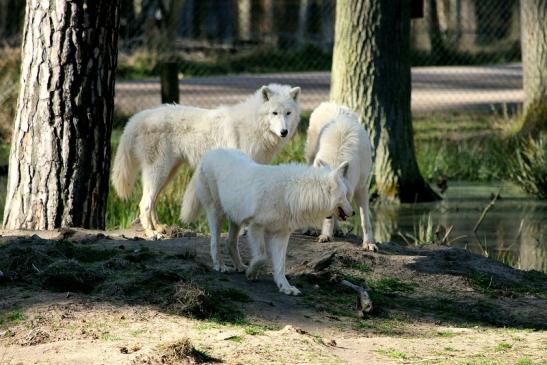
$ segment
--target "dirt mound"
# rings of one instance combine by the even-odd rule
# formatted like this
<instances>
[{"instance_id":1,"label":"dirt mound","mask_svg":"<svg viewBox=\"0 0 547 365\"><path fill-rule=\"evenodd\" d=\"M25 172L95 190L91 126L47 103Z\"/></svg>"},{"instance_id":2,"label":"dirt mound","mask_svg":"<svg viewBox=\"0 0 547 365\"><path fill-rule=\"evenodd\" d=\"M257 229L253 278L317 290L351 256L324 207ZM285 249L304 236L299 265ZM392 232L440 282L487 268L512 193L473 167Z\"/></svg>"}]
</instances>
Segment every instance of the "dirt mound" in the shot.
<instances>
[{"instance_id":1,"label":"dirt mound","mask_svg":"<svg viewBox=\"0 0 547 365\"><path fill-rule=\"evenodd\" d=\"M166 344L160 345L152 355L146 355L138 356L133 362L134 365L178 365L212 363L219 363L223 361L212 357L194 347L188 338L184 338L180 340Z\"/></svg>"}]
</instances>

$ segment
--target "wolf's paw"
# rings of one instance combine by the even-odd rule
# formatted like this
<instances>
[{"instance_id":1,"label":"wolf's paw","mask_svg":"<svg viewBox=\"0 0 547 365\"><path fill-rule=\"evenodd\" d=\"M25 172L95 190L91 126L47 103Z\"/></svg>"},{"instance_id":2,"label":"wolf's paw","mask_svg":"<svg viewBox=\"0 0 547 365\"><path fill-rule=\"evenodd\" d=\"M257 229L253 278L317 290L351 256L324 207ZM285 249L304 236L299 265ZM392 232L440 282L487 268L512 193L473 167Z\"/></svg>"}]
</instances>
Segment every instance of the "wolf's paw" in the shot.
<instances>
[{"instance_id":1,"label":"wolf's paw","mask_svg":"<svg viewBox=\"0 0 547 365\"><path fill-rule=\"evenodd\" d=\"M227 273L235 271L234 270L234 269L228 266L223 263L217 263L213 265L213 269L216 271L223 273Z\"/></svg>"},{"instance_id":2,"label":"wolf's paw","mask_svg":"<svg viewBox=\"0 0 547 365\"><path fill-rule=\"evenodd\" d=\"M155 231L160 234L166 234L168 229L168 226L165 224L159 224L155 225Z\"/></svg>"},{"instance_id":3,"label":"wolf's paw","mask_svg":"<svg viewBox=\"0 0 547 365\"><path fill-rule=\"evenodd\" d=\"M147 229L145 232L146 237L151 240L160 240L165 238L165 235L161 233L154 230Z\"/></svg>"},{"instance_id":4,"label":"wolf's paw","mask_svg":"<svg viewBox=\"0 0 547 365\"><path fill-rule=\"evenodd\" d=\"M362 247L366 250L376 252L378 251L378 249L377 245L373 242L368 241L364 241L362 245Z\"/></svg>"},{"instance_id":5,"label":"wolf's paw","mask_svg":"<svg viewBox=\"0 0 547 365\"><path fill-rule=\"evenodd\" d=\"M331 237L328 236L324 234L321 234L318 239L318 242L322 243L329 242L332 240Z\"/></svg>"},{"instance_id":6,"label":"wolf's paw","mask_svg":"<svg viewBox=\"0 0 547 365\"><path fill-rule=\"evenodd\" d=\"M301 291L295 287L293 286L284 286L286 287L282 287L279 289L281 293L288 295L291 295L296 296L301 295Z\"/></svg>"}]
</instances>

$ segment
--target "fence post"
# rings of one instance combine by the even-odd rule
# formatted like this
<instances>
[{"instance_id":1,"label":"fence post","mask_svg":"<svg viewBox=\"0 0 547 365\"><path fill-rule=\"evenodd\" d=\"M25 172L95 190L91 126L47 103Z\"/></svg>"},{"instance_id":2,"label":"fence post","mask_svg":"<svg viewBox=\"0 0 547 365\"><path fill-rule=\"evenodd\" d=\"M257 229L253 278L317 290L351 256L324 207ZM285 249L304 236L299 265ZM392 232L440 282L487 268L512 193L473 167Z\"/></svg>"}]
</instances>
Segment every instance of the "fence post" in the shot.
<instances>
[{"instance_id":1,"label":"fence post","mask_svg":"<svg viewBox=\"0 0 547 365\"><path fill-rule=\"evenodd\" d=\"M161 64L161 99L162 103L179 103L180 100L179 89L178 70L176 62L165 62Z\"/></svg>"}]
</instances>

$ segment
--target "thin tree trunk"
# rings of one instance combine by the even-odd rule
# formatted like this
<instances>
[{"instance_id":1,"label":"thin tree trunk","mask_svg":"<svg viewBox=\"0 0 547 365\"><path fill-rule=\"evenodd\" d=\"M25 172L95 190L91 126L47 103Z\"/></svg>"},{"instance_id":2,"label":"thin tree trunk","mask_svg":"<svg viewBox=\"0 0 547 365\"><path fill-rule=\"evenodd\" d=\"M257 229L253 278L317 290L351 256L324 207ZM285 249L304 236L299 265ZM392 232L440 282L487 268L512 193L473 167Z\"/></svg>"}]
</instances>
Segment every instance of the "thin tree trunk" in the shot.
<instances>
[{"instance_id":1,"label":"thin tree trunk","mask_svg":"<svg viewBox=\"0 0 547 365\"><path fill-rule=\"evenodd\" d=\"M6 203L3 220L5 229L50 229L68 226L77 226L89 228L104 228L111 151L110 142L114 101L114 84L117 61L117 42L119 19L119 0L70 1L66 0L27 2L22 51L22 76L10 156Z\"/></svg>"},{"instance_id":2,"label":"thin tree trunk","mask_svg":"<svg viewBox=\"0 0 547 365\"><path fill-rule=\"evenodd\" d=\"M525 98L524 121L521 133L536 135L538 132L547 130L547 0L521 0L521 39L523 70L523 79Z\"/></svg>"},{"instance_id":3,"label":"thin tree trunk","mask_svg":"<svg viewBox=\"0 0 547 365\"><path fill-rule=\"evenodd\" d=\"M331 99L336 102L347 105L359 114L370 133L375 151L375 177L379 194L383 199L406 202L435 200L439 198L424 181L419 171L415 157L410 108L410 69L409 48L410 4L409 0L386 1L378 0L348 0L337 2L336 15L335 42L333 58L331 90Z\"/></svg>"}]
</instances>

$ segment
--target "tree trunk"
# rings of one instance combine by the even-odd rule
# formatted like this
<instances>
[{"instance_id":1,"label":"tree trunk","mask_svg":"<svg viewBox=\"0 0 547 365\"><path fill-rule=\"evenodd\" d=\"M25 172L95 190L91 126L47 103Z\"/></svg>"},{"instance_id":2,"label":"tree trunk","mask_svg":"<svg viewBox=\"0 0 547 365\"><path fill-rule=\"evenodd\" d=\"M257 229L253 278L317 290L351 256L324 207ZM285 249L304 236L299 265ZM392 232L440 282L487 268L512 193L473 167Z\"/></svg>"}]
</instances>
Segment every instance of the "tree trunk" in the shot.
<instances>
[{"instance_id":1,"label":"tree trunk","mask_svg":"<svg viewBox=\"0 0 547 365\"><path fill-rule=\"evenodd\" d=\"M4 212L4 228L9 229L49 229L71 226L90 228L104 228L111 149L110 145L114 100L114 85L117 60L117 42L119 19L119 0L70 1L66 0L51 1L27 1L22 51L22 76L10 156L6 204Z\"/></svg>"},{"instance_id":2,"label":"tree trunk","mask_svg":"<svg viewBox=\"0 0 547 365\"><path fill-rule=\"evenodd\" d=\"M540 132L547 130L547 0L521 0L521 39L523 70L523 80L525 97L524 106L524 122L522 128L521 133L535 135Z\"/></svg>"},{"instance_id":3,"label":"tree trunk","mask_svg":"<svg viewBox=\"0 0 547 365\"><path fill-rule=\"evenodd\" d=\"M337 3L335 37L332 72L331 99L336 102L347 105L360 115L370 133L375 152L375 175L378 192L383 199L406 202L437 200L438 196L424 181L419 171L415 157L410 108L410 65L409 52L410 0L399 0L392 2L377 0L349 0Z\"/></svg>"}]
</instances>

